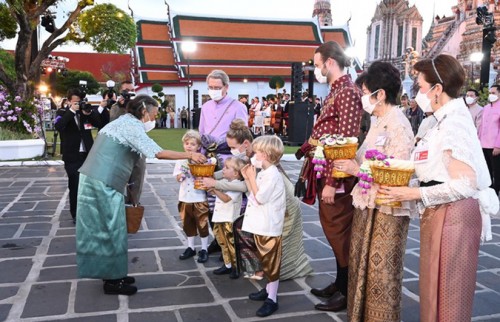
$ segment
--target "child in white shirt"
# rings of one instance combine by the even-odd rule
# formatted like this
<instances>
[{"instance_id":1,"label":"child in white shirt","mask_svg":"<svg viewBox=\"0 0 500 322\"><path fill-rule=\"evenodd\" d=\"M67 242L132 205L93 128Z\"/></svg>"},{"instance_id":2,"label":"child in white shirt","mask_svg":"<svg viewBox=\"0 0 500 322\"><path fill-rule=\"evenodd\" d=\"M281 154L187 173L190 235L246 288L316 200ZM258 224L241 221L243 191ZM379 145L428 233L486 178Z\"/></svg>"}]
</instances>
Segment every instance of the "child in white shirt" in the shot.
<instances>
[{"instance_id":1,"label":"child in white shirt","mask_svg":"<svg viewBox=\"0 0 500 322\"><path fill-rule=\"evenodd\" d=\"M194 243L195 236L200 235L201 241L201 251L198 252L198 257L197 261L204 264L208 259L208 254L207 250L209 233L208 220L209 209L207 200L206 191L194 189L194 183L195 179L189 171L188 160L178 160L175 165L173 175L180 184L179 195L179 202L178 207L183 226L183 231L186 233L188 245L184 253L179 256L179 259L184 260L193 257L196 253ZM197 131L191 130L186 132L182 139L185 152L197 152L201 146L201 139L200 135Z\"/></svg>"},{"instance_id":2,"label":"child in white shirt","mask_svg":"<svg viewBox=\"0 0 500 322\"><path fill-rule=\"evenodd\" d=\"M236 279L239 277L237 266L236 254L233 231L233 221L240 216L242 200L242 193L234 191L224 191L211 189L207 192L212 193L216 196L215 205L212 221L214 222L213 232L219 245L221 246L224 263L221 267L212 272L217 275L230 274L229 278ZM244 160L233 157L226 159L222 171L223 181L229 182L243 179L241 175L240 170L247 164Z\"/></svg>"},{"instance_id":3,"label":"child in white shirt","mask_svg":"<svg viewBox=\"0 0 500 322\"><path fill-rule=\"evenodd\" d=\"M260 317L268 316L274 313L278 308L277 293L278 289L281 261L281 247L283 226L286 206L285 187L281 174L276 166L279 162L284 150L282 141L276 136L262 136L253 141L252 148L255 153L251 160L252 164L244 167L241 171L248 188L248 201L243 223L242 230L253 233L258 256L268 283L265 289L249 295L250 300L264 301L263 305L255 314ZM262 169L256 176L256 168Z\"/></svg>"}]
</instances>

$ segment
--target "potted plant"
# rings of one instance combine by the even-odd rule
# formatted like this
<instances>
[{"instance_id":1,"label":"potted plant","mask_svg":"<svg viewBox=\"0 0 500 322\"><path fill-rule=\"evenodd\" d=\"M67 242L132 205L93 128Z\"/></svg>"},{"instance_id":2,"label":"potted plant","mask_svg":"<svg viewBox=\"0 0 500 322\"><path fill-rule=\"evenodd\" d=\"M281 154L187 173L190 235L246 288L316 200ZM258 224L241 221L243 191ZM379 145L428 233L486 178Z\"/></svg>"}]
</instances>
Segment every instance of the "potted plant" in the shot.
<instances>
[{"instance_id":1,"label":"potted plant","mask_svg":"<svg viewBox=\"0 0 500 322\"><path fill-rule=\"evenodd\" d=\"M32 158L42 156L45 148L45 141L43 137L42 118L43 108L41 103L36 99L32 99L25 100L18 96L11 95L0 85L0 160L11 160Z\"/></svg>"}]
</instances>

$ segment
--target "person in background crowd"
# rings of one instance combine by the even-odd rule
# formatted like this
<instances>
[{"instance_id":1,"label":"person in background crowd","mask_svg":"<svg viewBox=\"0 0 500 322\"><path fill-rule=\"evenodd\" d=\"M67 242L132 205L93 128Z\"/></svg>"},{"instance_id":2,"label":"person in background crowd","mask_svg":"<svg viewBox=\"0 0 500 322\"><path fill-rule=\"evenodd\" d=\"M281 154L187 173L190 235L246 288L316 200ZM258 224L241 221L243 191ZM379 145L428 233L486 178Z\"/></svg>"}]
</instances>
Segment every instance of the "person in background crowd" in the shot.
<instances>
[{"instance_id":1,"label":"person in background crowd","mask_svg":"<svg viewBox=\"0 0 500 322\"><path fill-rule=\"evenodd\" d=\"M360 132L358 138L359 141L358 146L362 145L370 128L371 124L371 119L376 117L372 116L369 112L363 111L360 124ZM362 73L356 78L355 83L358 87L361 90L366 77L366 73Z\"/></svg>"},{"instance_id":2,"label":"person in background crowd","mask_svg":"<svg viewBox=\"0 0 500 322\"><path fill-rule=\"evenodd\" d=\"M181 111L180 114L181 118L181 122L182 128L188 128L188 113L185 106L183 106Z\"/></svg>"},{"instance_id":3,"label":"person in background crowd","mask_svg":"<svg viewBox=\"0 0 500 322\"><path fill-rule=\"evenodd\" d=\"M479 95L478 91L474 89L468 89L466 94L465 101L469 109L469 111L473 119L475 125L478 130L479 132L479 130L481 123L483 111L483 107L479 105L477 101L478 101Z\"/></svg>"},{"instance_id":4,"label":"person in background crowd","mask_svg":"<svg viewBox=\"0 0 500 322\"><path fill-rule=\"evenodd\" d=\"M131 99L135 96L133 83L127 80L120 83L120 95L117 100L115 104L111 106L110 113L110 122L127 113L126 106Z\"/></svg>"},{"instance_id":5,"label":"person in background crowd","mask_svg":"<svg viewBox=\"0 0 500 322\"><path fill-rule=\"evenodd\" d=\"M417 133L415 136L415 144L419 142L426 134L429 130L433 128L437 123L437 119L433 116L433 112L427 112L426 111L425 116L420 125Z\"/></svg>"},{"instance_id":6,"label":"person in background crowd","mask_svg":"<svg viewBox=\"0 0 500 322\"><path fill-rule=\"evenodd\" d=\"M337 266L336 281L323 288L314 288L310 291L317 296L328 298L328 300L315 306L317 310L334 311L344 310L347 306L348 263L352 220L354 209L351 192L356 182L356 177L350 177L343 179L332 178L333 161L326 160L327 164L321 172L314 171L314 165L312 161L316 148L321 145L320 139L323 134L337 134L346 137L357 137L359 133L362 108L361 99L361 92L352 81L345 68L351 65L351 60L345 53L338 43L331 41L323 44L317 48L314 55L315 75L319 83L329 83L330 92L324 101L322 113L313 127L311 137L296 153L297 160L306 155L307 166L305 170L308 182L306 194L303 201L310 204L314 204L317 194L319 206L319 215L321 224L326 237L335 255Z\"/></svg>"},{"instance_id":7,"label":"person in background crowd","mask_svg":"<svg viewBox=\"0 0 500 322\"><path fill-rule=\"evenodd\" d=\"M78 170L86 160L87 156L93 145L93 139L91 131L93 127L102 128L102 122L99 114L92 109L83 109L80 103L85 96L79 89L70 89L67 94L68 104L66 108L58 109L54 125L56 130L60 133L62 158L68 179L70 213L74 223L76 223L79 176Z\"/></svg>"},{"instance_id":8,"label":"person in background crowd","mask_svg":"<svg viewBox=\"0 0 500 322\"><path fill-rule=\"evenodd\" d=\"M423 203L425 210L421 216L420 225L420 262L419 273L420 321L425 322L467 322L471 320L476 282L476 275L481 235L486 240L491 240L491 225L490 216L498 211L498 198L493 190L489 188L490 180L487 167L476 132L477 132L460 92L465 80L465 71L459 62L453 56L440 54L433 59L422 59L413 66L418 73L417 81L420 88L416 100L425 112L433 111L438 123L419 142L412 156L420 187L398 187L380 186L380 199L389 202L416 200Z\"/></svg>"},{"instance_id":9,"label":"person in background crowd","mask_svg":"<svg viewBox=\"0 0 500 322\"><path fill-rule=\"evenodd\" d=\"M405 112L410 108L410 107L408 95L406 93L402 95L400 99L401 103L400 107L404 113Z\"/></svg>"},{"instance_id":10,"label":"person in background crowd","mask_svg":"<svg viewBox=\"0 0 500 322\"><path fill-rule=\"evenodd\" d=\"M424 112L423 114L423 112L416 102L414 96L410 101L410 108L406 110L405 114L410 122L410 123L415 136L418 131L418 129L423 119Z\"/></svg>"},{"instance_id":11,"label":"person in background crowd","mask_svg":"<svg viewBox=\"0 0 500 322\"><path fill-rule=\"evenodd\" d=\"M500 98L499 100L500 92L500 85L493 85L489 91L490 93L488 97L489 104L484 107L479 133L479 137L488 168L492 182L492 187L498 195L500 188Z\"/></svg>"}]
</instances>

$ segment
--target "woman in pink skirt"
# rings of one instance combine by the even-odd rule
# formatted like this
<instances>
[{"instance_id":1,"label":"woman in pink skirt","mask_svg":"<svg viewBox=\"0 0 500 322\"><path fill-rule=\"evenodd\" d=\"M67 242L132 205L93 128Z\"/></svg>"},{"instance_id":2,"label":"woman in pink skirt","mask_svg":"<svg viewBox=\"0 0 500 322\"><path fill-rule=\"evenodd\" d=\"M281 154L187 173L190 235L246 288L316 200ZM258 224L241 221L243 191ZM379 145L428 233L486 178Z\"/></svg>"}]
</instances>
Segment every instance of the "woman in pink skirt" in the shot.
<instances>
[{"instance_id":1,"label":"woman in pink skirt","mask_svg":"<svg viewBox=\"0 0 500 322\"><path fill-rule=\"evenodd\" d=\"M413 152L416 174L420 182L420 188L382 186L379 191L387 195L387 201L419 200L425 209L421 217L420 290L420 322L447 321L471 321L480 239L491 240L490 215L498 212L498 198L492 189L488 188L491 184L486 164L472 119L460 94L466 74L459 62L451 56L440 55L432 59L426 59L418 62L414 67L419 73L418 78L419 91L415 99L424 113L433 111L438 123L424 135Z\"/></svg>"}]
</instances>

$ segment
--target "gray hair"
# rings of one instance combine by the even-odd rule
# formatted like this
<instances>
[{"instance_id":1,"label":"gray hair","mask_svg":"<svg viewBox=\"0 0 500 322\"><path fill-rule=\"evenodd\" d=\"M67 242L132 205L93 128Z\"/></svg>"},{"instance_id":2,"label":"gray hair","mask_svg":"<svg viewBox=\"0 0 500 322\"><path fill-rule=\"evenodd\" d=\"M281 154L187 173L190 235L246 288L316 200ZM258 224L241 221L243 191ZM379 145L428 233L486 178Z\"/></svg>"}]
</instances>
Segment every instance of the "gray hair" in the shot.
<instances>
[{"instance_id":1,"label":"gray hair","mask_svg":"<svg viewBox=\"0 0 500 322\"><path fill-rule=\"evenodd\" d=\"M228 76L224 71L220 70L212 70L206 79L207 85L210 78L216 79L220 79L222 82L224 86L225 86L229 85L229 81L230 81Z\"/></svg>"}]
</instances>

